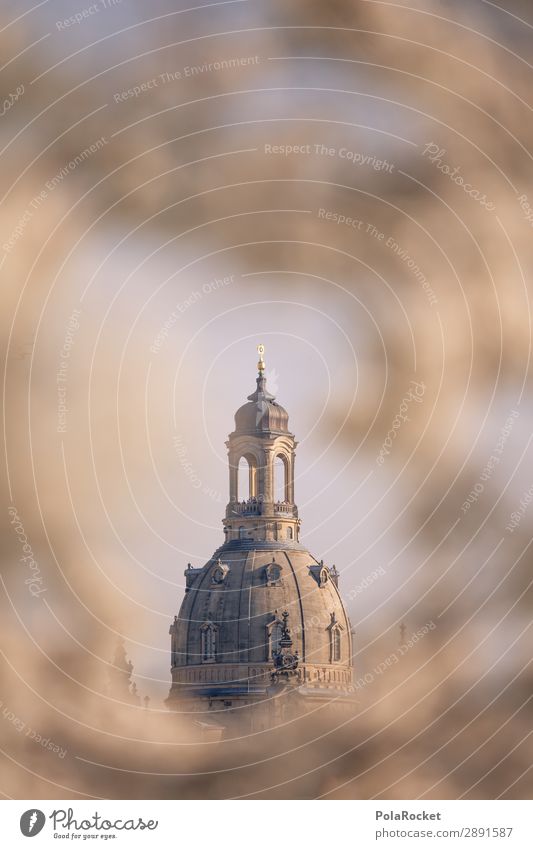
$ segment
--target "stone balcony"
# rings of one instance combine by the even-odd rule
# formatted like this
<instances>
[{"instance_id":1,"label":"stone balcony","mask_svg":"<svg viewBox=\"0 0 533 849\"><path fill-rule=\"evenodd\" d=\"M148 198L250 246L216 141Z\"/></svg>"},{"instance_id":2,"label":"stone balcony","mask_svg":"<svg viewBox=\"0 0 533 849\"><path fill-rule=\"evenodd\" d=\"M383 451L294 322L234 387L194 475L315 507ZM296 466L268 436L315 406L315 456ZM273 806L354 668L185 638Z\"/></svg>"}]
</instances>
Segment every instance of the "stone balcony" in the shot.
<instances>
[{"instance_id":1,"label":"stone balcony","mask_svg":"<svg viewBox=\"0 0 533 849\"><path fill-rule=\"evenodd\" d=\"M251 498L246 501L232 503L228 505L227 516L229 519L233 516L251 516L258 515L267 516L278 515L287 516L293 518L297 516L297 509L295 505L284 501L278 501L269 504L260 499L255 498Z\"/></svg>"}]
</instances>

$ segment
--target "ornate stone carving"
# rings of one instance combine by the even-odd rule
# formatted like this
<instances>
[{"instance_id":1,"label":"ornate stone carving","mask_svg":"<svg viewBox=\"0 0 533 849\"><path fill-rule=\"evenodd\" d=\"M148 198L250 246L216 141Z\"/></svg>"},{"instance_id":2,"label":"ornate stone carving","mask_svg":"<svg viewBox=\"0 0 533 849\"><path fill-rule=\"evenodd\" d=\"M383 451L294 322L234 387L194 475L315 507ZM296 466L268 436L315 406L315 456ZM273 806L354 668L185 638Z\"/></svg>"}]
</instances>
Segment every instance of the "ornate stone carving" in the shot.
<instances>
[{"instance_id":1,"label":"ornate stone carving","mask_svg":"<svg viewBox=\"0 0 533 849\"><path fill-rule=\"evenodd\" d=\"M274 556L272 562L268 564L265 568L265 577L267 586L280 586L282 582L282 568L280 564L276 563Z\"/></svg>"},{"instance_id":2,"label":"ornate stone carving","mask_svg":"<svg viewBox=\"0 0 533 849\"><path fill-rule=\"evenodd\" d=\"M328 569L324 564L322 559L319 564L314 564L309 567L310 571L312 575L315 579L319 587L324 587L327 583L330 578L330 573Z\"/></svg>"},{"instance_id":3,"label":"ornate stone carving","mask_svg":"<svg viewBox=\"0 0 533 849\"><path fill-rule=\"evenodd\" d=\"M184 576L186 580L185 592L187 593L193 585L198 575L202 572L202 568L196 568L192 567L191 563L188 563L187 568L184 572Z\"/></svg>"},{"instance_id":4,"label":"ornate stone carving","mask_svg":"<svg viewBox=\"0 0 533 849\"><path fill-rule=\"evenodd\" d=\"M212 573L211 578L212 583L220 585L224 583L229 572L229 566L221 562L219 557Z\"/></svg>"},{"instance_id":5,"label":"ornate stone carving","mask_svg":"<svg viewBox=\"0 0 533 849\"><path fill-rule=\"evenodd\" d=\"M273 683L284 681L288 683L289 679L295 676L298 666L299 660L297 651L293 651L293 645L288 624L289 613L286 610L282 615L282 632L278 647L273 653L274 668L271 674Z\"/></svg>"}]
</instances>

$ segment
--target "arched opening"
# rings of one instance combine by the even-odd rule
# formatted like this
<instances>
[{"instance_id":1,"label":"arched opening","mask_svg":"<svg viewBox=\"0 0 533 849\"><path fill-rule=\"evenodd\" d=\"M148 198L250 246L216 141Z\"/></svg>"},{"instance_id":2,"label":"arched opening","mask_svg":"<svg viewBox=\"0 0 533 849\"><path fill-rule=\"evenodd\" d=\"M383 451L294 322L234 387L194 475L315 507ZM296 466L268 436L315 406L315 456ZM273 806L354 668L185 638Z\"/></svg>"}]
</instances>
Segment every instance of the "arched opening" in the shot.
<instances>
[{"instance_id":1,"label":"arched opening","mask_svg":"<svg viewBox=\"0 0 533 849\"><path fill-rule=\"evenodd\" d=\"M255 457L250 454L245 454L239 460L238 469L237 492L237 500L248 500L253 497L257 497L257 465Z\"/></svg>"},{"instance_id":2,"label":"arched opening","mask_svg":"<svg viewBox=\"0 0 533 849\"><path fill-rule=\"evenodd\" d=\"M332 658L333 662L339 662L341 659L341 634L339 629L334 629L332 636L333 640L332 653Z\"/></svg>"},{"instance_id":3,"label":"arched opening","mask_svg":"<svg viewBox=\"0 0 533 849\"><path fill-rule=\"evenodd\" d=\"M287 538L288 540L292 540L293 538L293 530L292 526L288 526L287 529Z\"/></svg>"},{"instance_id":4,"label":"arched opening","mask_svg":"<svg viewBox=\"0 0 533 849\"><path fill-rule=\"evenodd\" d=\"M246 529L244 526L240 526L238 532L239 539L245 539L246 537Z\"/></svg>"},{"instance_id":5,"label":"arched opening","mask_svg":"<svg viewBox=\"0 0 533 849\"><path fill-rule=\"evenodd\" d=\"M281 620L276 620L268 626L268 647L267 660L271 660L279 649L283 631L283 626Z\"/></svg>"},{"instance_id":6,"label":"arched opening","mask_svg":"<svg viewBox=\"0 0 533 849\"><path fill-rule=\"evenodd\" d=\"M274 470L273 468L274 485L273 489L274 495L274 501L279 502L286 502L289 500L288 495L288 463L286 457L281 454L277 454L274 460Z\"/></svg>"},{"instance_id":7,"label":"arched opening","mask_svg":"<svg viewBox=\"0 0 533 849\"><path fill-rule=\"evenodd\" d=\"M204 623L201 627L201 658L203 663L215 662L216 658L216 637L217 627L212 623Z\"/></svg>"}]
</instances>

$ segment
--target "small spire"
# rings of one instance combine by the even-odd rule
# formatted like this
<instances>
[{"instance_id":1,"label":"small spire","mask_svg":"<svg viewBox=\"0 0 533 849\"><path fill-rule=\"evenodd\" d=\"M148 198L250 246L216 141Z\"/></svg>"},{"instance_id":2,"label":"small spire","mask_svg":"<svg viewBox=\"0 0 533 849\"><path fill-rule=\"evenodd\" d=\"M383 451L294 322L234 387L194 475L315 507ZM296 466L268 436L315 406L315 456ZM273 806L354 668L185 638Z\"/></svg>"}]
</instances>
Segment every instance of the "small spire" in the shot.
<instances>
[{"instance_id":1,"label":"small spire","mask_svg":"<svg viewBox=\"0 0 533 849\"><path fill-rule=\"evenodd\" d=\"M262 376L265 369L265 365L264 356L265 348L263 344L259 344L257 347L257 351L259 356L258 369L260 376Z\"/></svg>"},{"instance_id":2,"label":"small spire","mask_svg":"<svg viewBox=\"0 0 533 849\"><path fill-rule=\"evenodd\" d=\"M268 392L266 388L267 380L265 374L266 365L264 359L264 354L265 348L263 344L258 344L257 349L259 356L259 360L257 364L258 374L256 381L257 387L254 393L248 396L249 401L256 402L262 414L265 410L265 403L275 400L275 396Z\"/></svg>"}]
</instances>

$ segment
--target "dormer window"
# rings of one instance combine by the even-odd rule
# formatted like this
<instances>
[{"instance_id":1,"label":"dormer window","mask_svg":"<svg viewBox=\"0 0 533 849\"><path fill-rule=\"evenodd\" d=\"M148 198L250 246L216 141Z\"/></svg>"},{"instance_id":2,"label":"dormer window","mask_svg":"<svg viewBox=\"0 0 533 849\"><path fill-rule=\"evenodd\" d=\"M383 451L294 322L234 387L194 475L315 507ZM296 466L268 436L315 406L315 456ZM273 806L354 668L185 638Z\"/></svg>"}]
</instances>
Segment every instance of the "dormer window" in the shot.
<instances>
[{"instance_id":1,"label":"dormer window","mask_svg":"<svg viewBox=\"0 0 533 849\"><path fill-rule=\"evenodd\" d=\"M203 571L202 568L194 568L189 562L187 568L184 572L184 575L186 580L185 589L186 594L191 588L193 586L198 575Z\"/></svg>"},{"instance_id":2,"label":"dormer window","mask_svg":"<svg viewBox=\"0 0 533 849\"><path fill-rule=\"evenodd\" d=\"M324 564L322 559L319 564L314 564L309 567L310 571L312 575L315 579L319 587L322 588L326 585L330 578L329 570Z\"/></svg>"}]
</instances>

